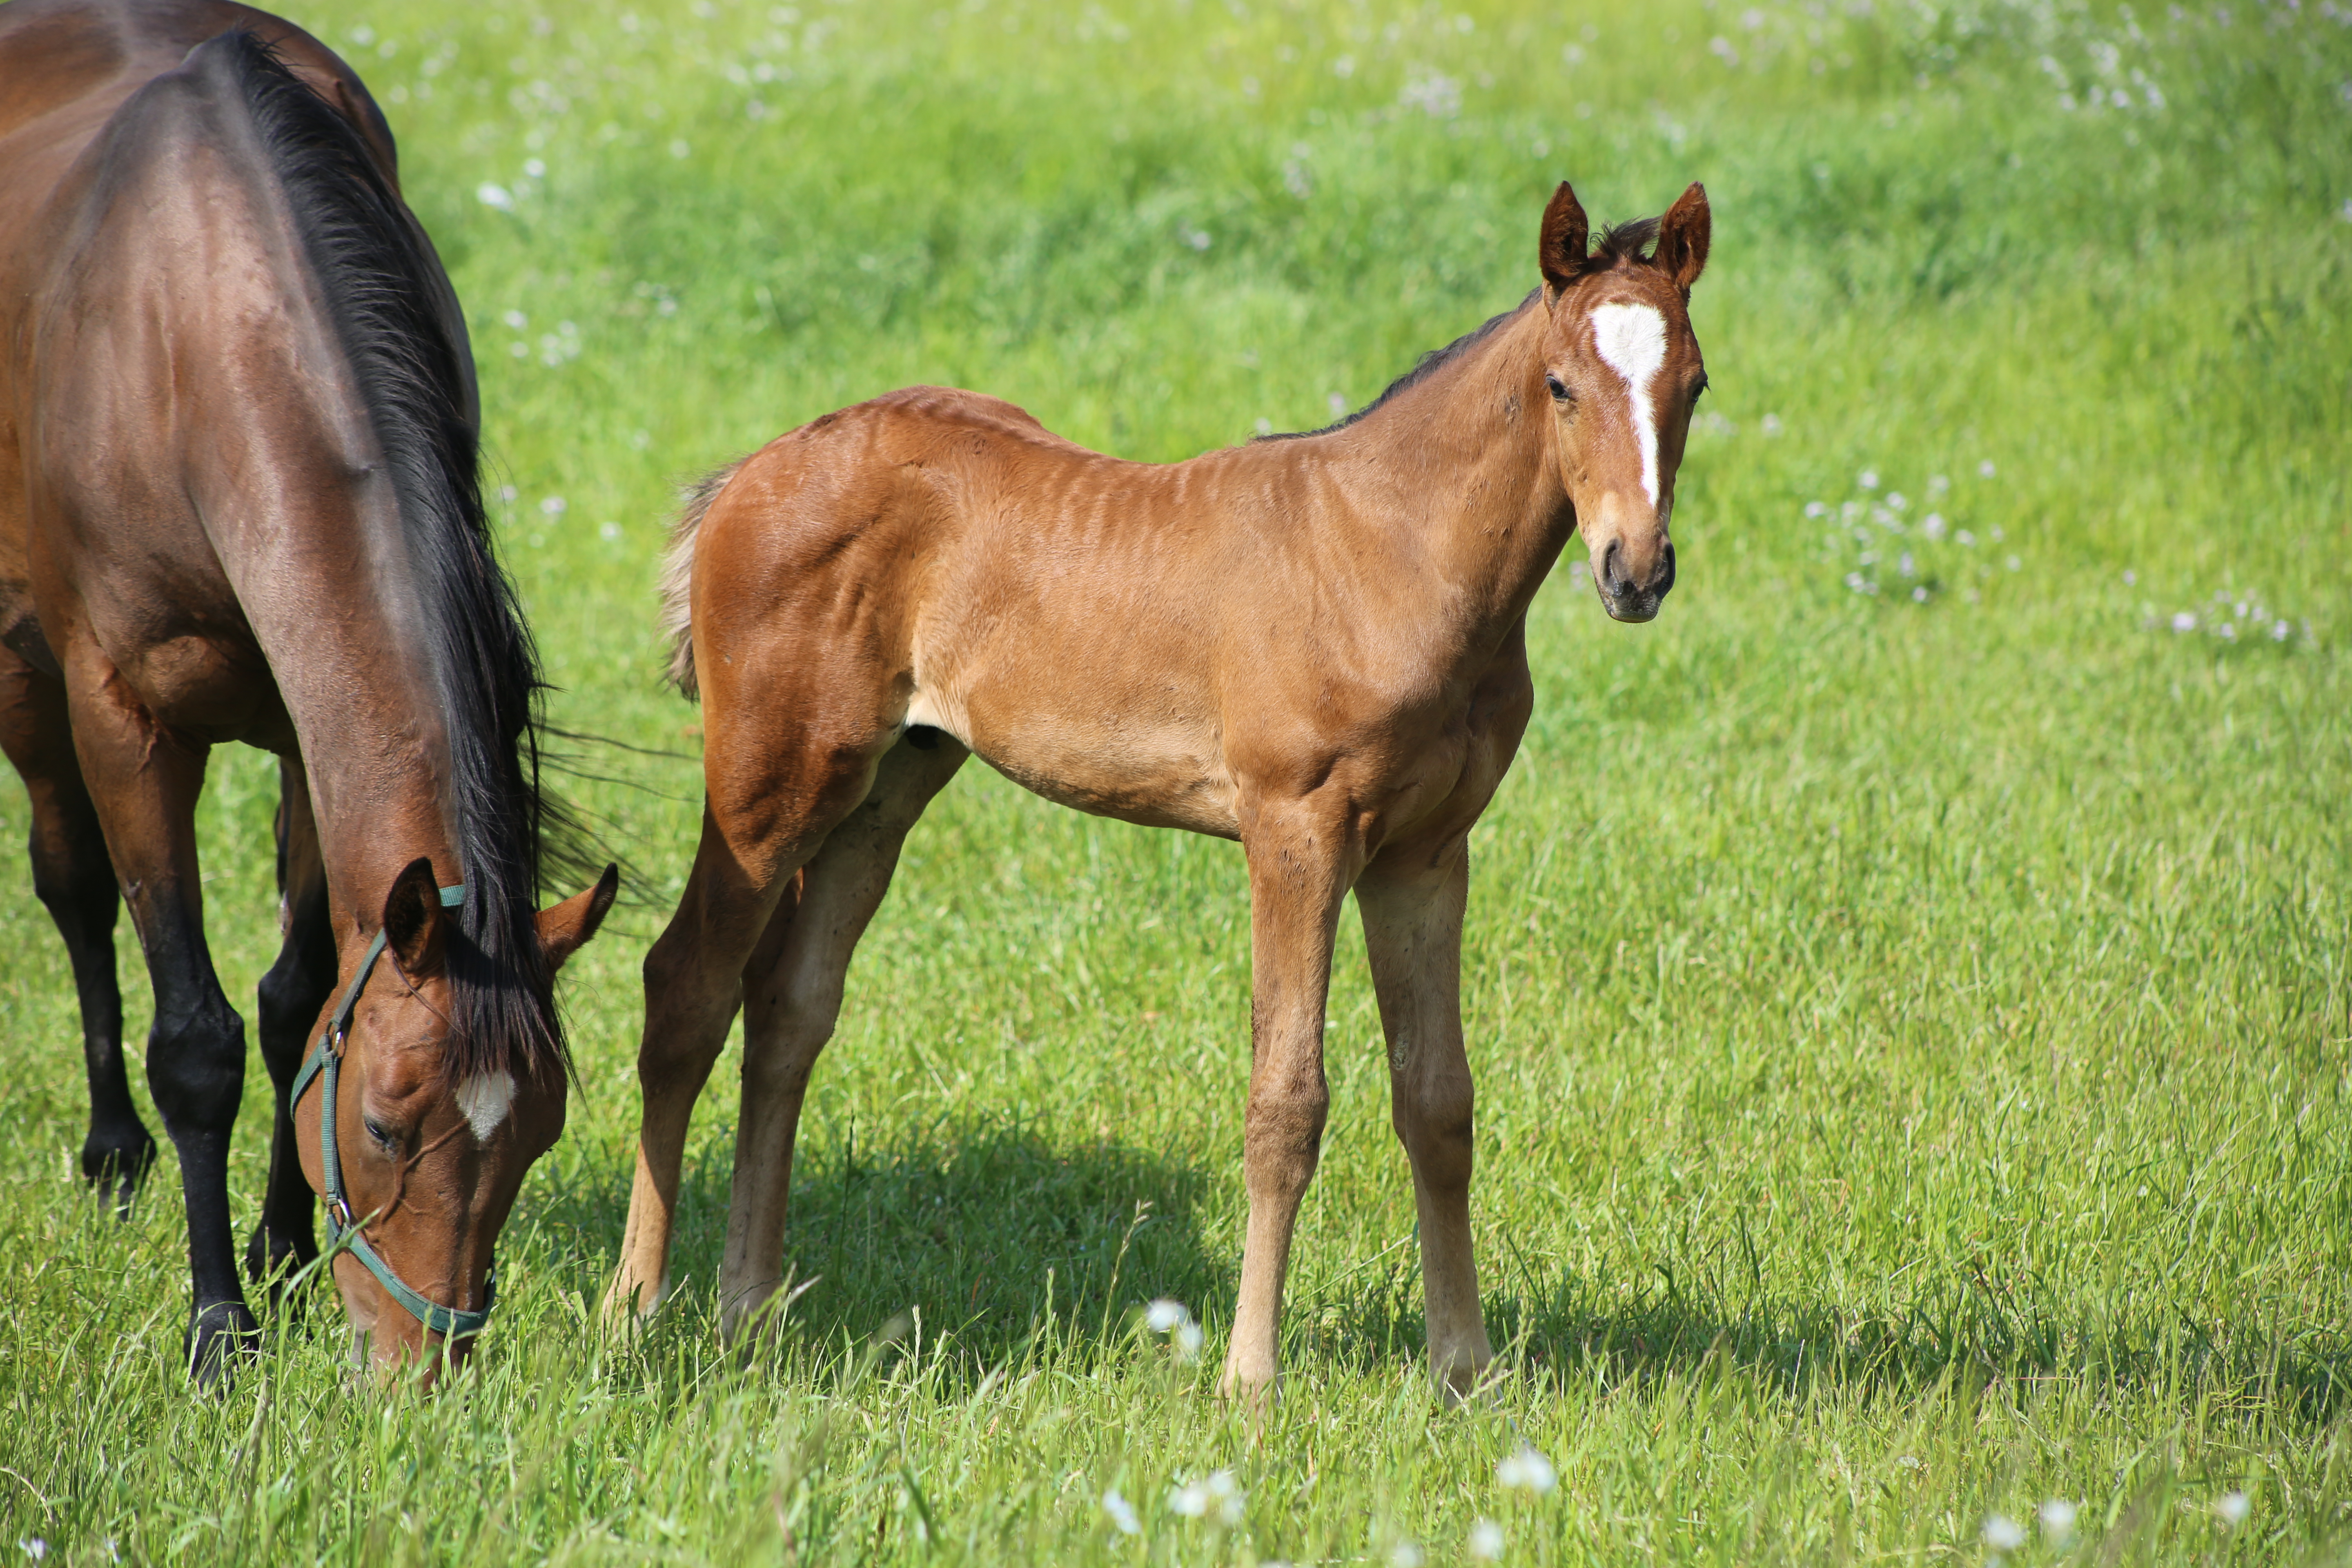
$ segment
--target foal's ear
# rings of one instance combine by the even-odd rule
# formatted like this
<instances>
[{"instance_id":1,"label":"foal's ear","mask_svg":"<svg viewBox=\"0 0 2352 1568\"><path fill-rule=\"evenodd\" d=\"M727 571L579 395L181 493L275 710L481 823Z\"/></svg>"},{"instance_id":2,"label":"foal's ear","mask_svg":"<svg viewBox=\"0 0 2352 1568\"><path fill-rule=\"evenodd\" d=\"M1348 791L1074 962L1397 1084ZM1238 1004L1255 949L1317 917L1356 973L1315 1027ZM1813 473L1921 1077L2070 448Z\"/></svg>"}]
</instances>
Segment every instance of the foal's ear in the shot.
<instances>
[{"instance_id":1,"label":"foal's ear","mask_svg":"<svg viewBox=\"0 0 2352 1568\"><path fill-rule=\"evenodd\" d=\"M1587 258L1588 217L1567 181L1560 182L1544 214L1539 237L1539 268L1545 282L1548 306L1569 286Z\"/></svg>"},{"instance_id":2,"label":"foal's ear","mask_svg":"<svg viewBox=\"0 0 2352 1568\"><path fill-rule=\"evenodd\" d=\"M1654 261L1667 273L1678 289L1686 295L1702 272L1708 255L1711 232L1710 210L1703 185L1694 182L1661 219Z\"/></svg>"},{"instance_id":3,"label":"foal's ear","mask_svg":"<svg viewBox=\"0 0 2352 1568\"><path fill-rule=\"evenodd\" d=\"M540 912L536 918L538 932L552 972L594 935L616 897L619 881L618 865L608 865L593 887Z\"/></svg>"},{"instance_id":4,"label":"foal's ear","mask_svg":"<svg viewBox=\"0 0 2352 1568\"><path fill-rule=\"evenodd\" d=\"M420 857L404 868L395 879L386 897L381 927L403 973L415 980L438 973L444 958L447 918L440 903L438 886L430 858Z\"/></svg>"}]
</instances>

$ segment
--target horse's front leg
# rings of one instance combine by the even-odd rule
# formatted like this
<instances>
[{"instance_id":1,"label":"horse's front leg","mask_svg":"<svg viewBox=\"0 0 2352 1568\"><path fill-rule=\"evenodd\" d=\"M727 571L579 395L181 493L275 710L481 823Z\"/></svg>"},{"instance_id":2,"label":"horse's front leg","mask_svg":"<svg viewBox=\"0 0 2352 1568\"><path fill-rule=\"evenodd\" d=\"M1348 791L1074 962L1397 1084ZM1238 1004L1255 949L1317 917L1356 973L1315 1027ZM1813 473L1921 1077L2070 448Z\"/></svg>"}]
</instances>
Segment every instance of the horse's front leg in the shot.
<instances>
[{"instance_id":1,"label":"horse's front leg","mask_svg":"<svg viewBox=\"0 0 2352 1568\"><path fill-rule=\"evenodd\" d=\"M248 1243L245 1268L257 1286L283 1278L310 1262L318 1255L313 1228L314 1196L300 1164L287 1097L339 973L324 868L302 763L290 757L280 762L281 798L278 819L278 879L281 898L282 945L278 958L259 984L257 1029L260 1052L272 1079L276 1107L271 1154L260 1219Z\"/></svg>"},{"instance_id":2,"label":"horse's front leg","mask_svg":"<svg viewBox=\"0 0 2352 1568\"><path fill-rule=\"evenodd\" d=\"M1253 947L1253 1067L1244 1128L1244 1174L1249 1209L1238 1306L1219 1391L1226 1396L1254 1399L1272 1394L1279 1370L1279 1327L1286 1267L1299 1206L1318 1163L1329 1100L1322 1058L1323 1031L1336 919L1349 883L1361 861L1339 804L1311 797L1257 808L1245 821L1244 837L1250 872Z\"/></svg>"},{"instance_id":3,"label":"horse's front leg","mask_svg":"<svg viewBox=\"0 0 2352 1568\"><path fill-rule=\"evenodd\" d=\"M1460 948L1466 900L1468 862L1466 840L1458 835L1435 845L1398 846L1385 851L1367 868L1356 889L1388 1050L1394 1129L1408 1153L1413 1173L1425 1299L1426 1334L1433 1372L1449 1404L1469 1394L1493 1355L1483 1321L1469 1223L1468 1194L1473 1164L1473 1082L1465 1047L1460 1008Z\"/></svg>"},{"instance_id":4,"label":"horse's front leg","mask_svg":"<svg viewBox=\"0 0 2352 1568\"><path fill-rule=\"evenodd\" d=\"M257 1327L242 1294L234 1252L226 1184L226 1161L242 1089L245 1026L221 989L205 942L193 818L209 748L179 736L146 708L118 671L93 647L69 655L68 679L76 747L148 965L155 1005L145 1064L151 1092L179 1157L187 1216L194 1301L188 1344L191 1370L207 1385L226 1373L224 1352L248 1343Z\"/></svg>"}]
</instances>

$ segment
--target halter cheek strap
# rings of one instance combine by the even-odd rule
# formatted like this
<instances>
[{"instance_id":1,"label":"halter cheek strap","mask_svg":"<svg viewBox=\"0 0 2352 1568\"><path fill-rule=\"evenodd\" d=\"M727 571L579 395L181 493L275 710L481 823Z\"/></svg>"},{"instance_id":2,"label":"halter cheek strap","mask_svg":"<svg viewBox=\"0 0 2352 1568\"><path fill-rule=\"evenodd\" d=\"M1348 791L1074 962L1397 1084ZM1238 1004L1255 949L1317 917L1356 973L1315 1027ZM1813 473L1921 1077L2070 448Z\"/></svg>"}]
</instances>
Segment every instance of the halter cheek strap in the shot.
<instances>
[{"instance_id":1,"label":"halter cheek strap","mask_svg":"<svg viewBox=\"0 0 2352 1568\"><path fill-rule=\"evenodd\" d=\"M388 1294L428 1330L451 1339L478 1334L486 1325L495 1300L496 1264L485 1278L483 1306L474 1311L438 1306L402 1281L366 1239L350 1207L340 1163L336 1137L336 1110L339 1068L352 1014L376 963L387 947L387 934L379 930L293 1083L287 1101L289 1116L315 1078L322 1082L320 1147L330 1247L346 1247L374 1276ZM461 905L467 890L463 883L439 889L440 902L446 909Z\"/></svg>"}]
</instances>

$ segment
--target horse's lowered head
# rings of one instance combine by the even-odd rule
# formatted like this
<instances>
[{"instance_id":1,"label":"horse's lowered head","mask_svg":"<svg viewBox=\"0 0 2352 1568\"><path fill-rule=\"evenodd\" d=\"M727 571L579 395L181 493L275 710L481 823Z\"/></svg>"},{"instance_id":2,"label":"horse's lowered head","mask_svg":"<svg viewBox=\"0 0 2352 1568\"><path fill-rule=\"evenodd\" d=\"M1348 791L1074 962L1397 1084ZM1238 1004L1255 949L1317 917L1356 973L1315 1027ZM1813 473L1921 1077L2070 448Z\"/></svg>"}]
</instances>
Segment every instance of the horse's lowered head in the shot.
<instances>
[{"instance_id":1,"label":"horse's lowered head","mask_svg":"<svg viewBox=\"0 0 2352 1568\"><path fill-rule=\"evenodd\" d=\"M468 1352L473 1324L442 1332L423 1320L419 1307L482 1314L490 1305L494 1246L530 1165L558 1141L565 1121L568 1078L551 1031L536 1036L537 1049L485 1049L467 1037L467 1021L499 1015L552 1021L551 985L555 971L594 934L617 894L618 868L608 868L593 888L539 912L534 922L540 965L535 975L507 977L539 994L506 998L512 1009L467 1005L460 989L481 985L485 963L439 887L430 859L417 858L395 878L383 908L381 959L362 961L362 988L345 1018L330 1013L326 1033L341 1037L331 1095L310 1086L294 1107L304 1172L328 1201L331 1238L339 1226L354 1226L366 1249L350 1241L331 1265L358 1348L380 1369L417 1362L428 1384L446 1355L454 1362ZM333 1111L332 1170L320 1136L323 1108Z\"/></svg>"},{"instance_id":2,"label":"horse's lowered head","mask_svg":"<svg viewBox=\"0 0 2352 1568\"><path fill-rule=\"evenodd\" d=\"M1551 405L1558 470L1590 554L1595 587L1611 616L1628 623L1652 620L1675 579L1675 554L1669 530L1675 480L1693 410L1707 379L1687 312L1688 293L1705 266L1710 240L1710 214L1704 189L1694 183L1661 218L1617 226L1588 252L1588 220L1568 183L1561 183L1544 214L1538 244L1544 302L1550 320L1542 338L1542 377Z\"/></svg>"}]
</instances>

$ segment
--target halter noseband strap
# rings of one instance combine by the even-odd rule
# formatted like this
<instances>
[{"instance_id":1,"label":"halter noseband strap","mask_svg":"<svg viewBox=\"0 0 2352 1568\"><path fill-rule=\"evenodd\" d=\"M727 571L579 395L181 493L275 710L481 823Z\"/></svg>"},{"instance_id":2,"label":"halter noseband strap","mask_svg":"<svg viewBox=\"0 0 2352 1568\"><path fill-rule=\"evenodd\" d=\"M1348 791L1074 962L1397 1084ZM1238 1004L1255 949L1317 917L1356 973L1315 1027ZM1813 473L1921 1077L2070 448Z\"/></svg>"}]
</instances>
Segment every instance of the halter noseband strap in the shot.
<instances>
[{"instance_id":1,"label":"halter noseband strap","mask_svg":"<svg viewBox=\"0 0 2352 1568\"><path fill-rule=\"evenodd\" d=\"M345 1246L375 1277L389 1295L428 1330L451 1339L478 1334L486 1325L495 1300L495 1264L485 1279L483 1307L471 1310L443 1307L432 1302L401 1280L371 1245L353 1218L343 1183L336 1142L336 1095L341 1051L355 1006L389 939L381 929L372 941L352 980L345 989L318 1042L300 1068L287 1100L289 1117L314 1078L322 1079L321 1154L330 1245ZM439 889L440 903L446 908L460 906L467 893L465 883Z\"/></svg>"}]
</instances>

